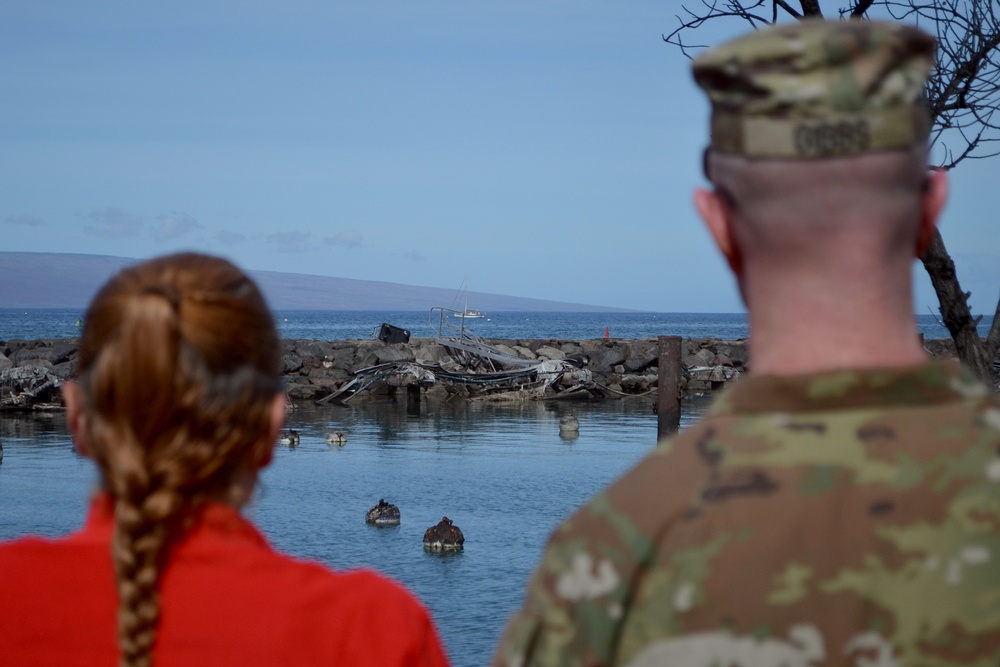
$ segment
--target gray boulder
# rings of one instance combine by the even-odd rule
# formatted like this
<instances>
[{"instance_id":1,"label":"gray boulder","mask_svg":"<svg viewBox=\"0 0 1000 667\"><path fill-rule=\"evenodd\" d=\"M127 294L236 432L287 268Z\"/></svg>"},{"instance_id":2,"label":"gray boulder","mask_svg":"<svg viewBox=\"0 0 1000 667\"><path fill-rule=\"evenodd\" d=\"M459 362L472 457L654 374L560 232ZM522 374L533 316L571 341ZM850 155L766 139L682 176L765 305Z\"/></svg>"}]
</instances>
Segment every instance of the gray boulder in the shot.
<instances>
[{"instance_id":1,"label":"gray boulder","mask_svg":"<svg viewBox=\"0 0 1000 667\"><path fill-rule=\"evenodd\" d=\"M415 356L414 352L410 347L405 344L386 345L373 351L377 359L379 364L392 362L407 361L415 361Z\"/></svg>"},{"instance_id":2,"label":"gray boulder","mask_svg":"<svg viewBox=\"0 0 1000 667\"><path fill-rule=\"evenodd\" d=\"M295 373L302 369L303 363L301 357L293 351L287 351L282 356L283 373L287 374L291 373Z\"/></svg>"},{"instance_id":3,"label":"gray boulder","mask_svg":"<svg viewBox=\"0 0 1000 667\"><path fill-rule=\"evenodd\" d=\"M559 349L565 354L567 358L577 356L583 354L584 348L574 342L565 342L561 344Z\"/></svg>"},{"instance_id":4,"label":"gray boulder","mask_svg":"<svg viewBox=\"0 0 1000 667\"><path fill-rule=\"evenodd\" d=\"M415 360L433 363L439 363L449 357L447 348L439 344L431 343L420 347L415 353Z\"/></svg>"},{"instance_id":5,"label":"gray boulder","mask_svg":"<svg viewBox=\"0 0 1000 667\"><path fill-rule=\"evenodd\" d=\"M596 372L606 373L611 371L614 366L621 365L627 358L628 351L624 345L616 344L610 345L603 345L594 350L590 355L590 367Z\"/></svg>"},{"instance_id":6,"label":"gray boulder","mask_svg":"<svg viewBox=\"0 0 1000 667\"><path fill-rule=\"evenodd\" d=\"M658 362L659 352L657 344L651 341L633 341L629 347L629 353L624 363L626 370L633 372L642 371L652 366Z\"/></svg>"},{"instance_id":7,"label":"gray boulder","mask_svg":"<svg viewBox=\"0 0 1000 667\"><path fill-rule=\"evenodd\" d=\"M743 367L748 365L749 360L749 356L746 345L734 345L728 345L720 346L718 353L727 357L731 360L733 366L738 367Z\"/></svg>"},{"instance_id":8,"label":"gray boulder","mask_svg":"<svg viewBox=\"0 0 1000 667\"><path fill-rule=\"evenodd\" d=\"M67 361L56 365L53 368L53 373L59 378L63 380L68 380L74 378L76 374L76 361Z\"/></svg>"},{"instance_id":9,"label":"gray boulder","mask_svg":"<svg viewBox=\"0 0 1000 667\"><path fill-rule=\"evenodd\" d=\"M714 360L713 365L718 366L722 366L733 367L734 363L728 356L720 352L716 354Z\"/></svg>"},{"instance_id":10,"label":"gray boulder","mask_svg":"<svg viewBox=\"0 0 1000 667\"><path fill-rule=\"evenodd\" d=\"M694 356L698 360L695 365L710 366L714 365L714 362L716 354L707 348L704 348L697 351Z\"/></svg>"},{"instance_id":11,"label":"gray boulder","mask_svg":"<svg viewBox=\"0 0 1000 667\"><path fill-rule=\"evenodd\" d=\"M329 364L329 367L333 367L351 370L356 365L355 352L355 347L349 347L331 348L329 352L323 356L324 365Z\"/></svg>"},{"instance_id":12,"label":"gray boulder","mask_svg":"<svg viewBox=\"0 0 1000 667\"><path fill-rule=\"evenodd\" d=\"M44 360L54 365L68 360L71 355L76 352L77 346L63 341L56 341L50 344L41 345L33 347L23 347L11 353L10 360L16 365L20 365L29 360Z\"/></svg>"},{"instance_id":13,"label":"gray boulder","mask_svg":"<svg viewBox=\"0 0 1000 667\"><path fill-rule=\"evenodd\" d=\"M536 352L537 356L550 360L562 360L566 358L566 354L561 350L551 346L546 345L538 348Z\"/></svg>"},{"instance_id":14,"label":"gray boulder","mask_svg":"<svg viewBox=\"0 0 1000 667\"><path fill-rule=\"evenodd\" d=\"M532 360L537 359L537 355L530 349L520 345L518 345L513 348L519 358L528 359Z\"/></svg>"},{"instance_id":15,"label":"gray boulder","mask_svg":"<svg viewBox=\"0 0 1000 667\"><path fill-rule=\"evenodd\" d=\"M295 348L295 352L304 359L311 358L317 359L321 362L333 355L334 351L333 347L328 342L320 341L299 341Z\"/></svg>"}]
</instances>

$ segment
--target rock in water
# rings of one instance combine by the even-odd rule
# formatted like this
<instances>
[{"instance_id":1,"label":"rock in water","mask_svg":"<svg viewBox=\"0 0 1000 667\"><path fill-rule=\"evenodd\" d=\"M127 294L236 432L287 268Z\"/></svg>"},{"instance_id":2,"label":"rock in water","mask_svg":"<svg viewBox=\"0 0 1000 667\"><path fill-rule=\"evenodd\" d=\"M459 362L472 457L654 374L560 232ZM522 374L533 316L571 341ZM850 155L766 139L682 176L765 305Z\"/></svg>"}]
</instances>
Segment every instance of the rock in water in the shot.
<instances>
[{"instance_id":1,"label":"rock in water","mask_svg":"<svg viewBox=\"0 0 1000 667\"><path fill-rule=\"evenodd\" d=\"M458 550L463 549L464 540L464 536L461 530L453 524L452 520L445 516L438 524L427 529L424 534L423 543L425 548L431 550Z\"/></svg>"},{"instance_id":2,"label":"rock in water","mask_svg":"<svg viewBox=\"0 0 1000 667\"><path fill-rule=\"evenodd\" d=\"M575 416L569 415L561 418L560 421L560 433L567 434L579 434L579 424L578 420Z\"/></svg>"},{"instance_id":3,"label":"rock in water","mask_svg":"<svg viewBox=\"0 0 1000 667\"><path fill-rule=\"evenodd\" d=\"M366 523L371 523L377 525L396 525L400 523L400 512L397 506L387 502L383 499L380 499L379 503L368 510L365 517Z\"/></svg>"}]
</instances>

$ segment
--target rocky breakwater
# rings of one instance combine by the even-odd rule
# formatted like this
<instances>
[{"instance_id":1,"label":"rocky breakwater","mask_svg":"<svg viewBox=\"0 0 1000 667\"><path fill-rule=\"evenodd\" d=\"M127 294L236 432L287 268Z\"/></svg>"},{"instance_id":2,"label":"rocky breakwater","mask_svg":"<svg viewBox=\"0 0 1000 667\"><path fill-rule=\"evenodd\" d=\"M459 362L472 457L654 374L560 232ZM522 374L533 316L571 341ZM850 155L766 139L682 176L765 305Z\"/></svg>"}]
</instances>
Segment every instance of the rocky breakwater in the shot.
<instances>
[{"instance_id":1,"label":"rocky breakwater","mask_svg":"<svg viewBox=\"0 0 1000 667\"><path fill-rule=\"evenodd\" d=\"M75 376L75 361L78 351L78 339L57 339L53 340L22 340L0 341L0 410L44 409L61 407L61 397L59 391L60 383Z\"/></svg>"},{"instance_id":2,"label":"rocky breakwater","mask_svg":"<svg viewBox=\"0 0 1000 667\"><path fill-rule=\"evenodd\" d=\"M657 388L659 351L657 339L529 340L478 340L415 338L406 343L388 344L378 340L343 340L336 341L284 340L283 361L289 397L297 401L353 400L367 396L383 396L404 390L412 396L504 400L532 398L585 398L644 395ZM685 395L705 395L745 373L748 364L745 340L685 339L682 343L683 372L679 382Z\"/></svg>"},{"instance_id":3,"label":"rocky breakwater","mask_svg":"<svg viewBox=\"0 0 1000 667\"><path fill-rule=\"evenodd\" d=\"M416 338L407 343L387 344L379 340L283 340L282 358L288 394L293 401L361 400L404 392L408 399L419 398L516 400L528 398L555 399L581 399L645 395L657 387L659 351L656 339L530 340L490 340L480 341ZM0 341L0 411L61 408L60 384L74 377L78 350L78 339ZM682 340L682 368L679 383L684 396L709 395L749 370L746 341L700 338ZM933 357L954 357L954 348L950 340L927 340L925 345Z\"/></svg>"}]
</instances>

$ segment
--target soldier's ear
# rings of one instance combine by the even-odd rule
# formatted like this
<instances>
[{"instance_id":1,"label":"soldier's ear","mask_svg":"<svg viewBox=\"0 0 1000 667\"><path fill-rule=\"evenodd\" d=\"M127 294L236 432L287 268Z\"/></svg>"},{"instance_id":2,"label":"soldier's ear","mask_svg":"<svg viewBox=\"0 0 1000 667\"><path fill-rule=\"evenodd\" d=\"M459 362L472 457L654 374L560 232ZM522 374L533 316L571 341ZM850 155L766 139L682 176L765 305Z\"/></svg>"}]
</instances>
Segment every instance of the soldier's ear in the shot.
<instances>
[{"instance_id":1,"label":"soldier's ear","mask_svg":"<svg viewBox=\"0 0 1000 667\"><path fill-rule=\"evenodd\" d=\"M727 192L721 189L711 190L699 188L694 191L694 202L699 214L720 251L725 258L731 269L738 278L742 275L742 254L735 240L732 227L734 204Z\"/></svg>"},{"instance_id":2,"label":"soldier's ear","mask_svg":"<svg viewBox=\"0 0 1000 667\"><path fill-rule=\"evenodd\" d=\"M921 193L921 216L917 239L916 256L922 257L930 245L936 233L938 219L948 198L949 184L947 173L944 169L933 169L928 172L926 180Z\"/></svg>"}]
</instances>

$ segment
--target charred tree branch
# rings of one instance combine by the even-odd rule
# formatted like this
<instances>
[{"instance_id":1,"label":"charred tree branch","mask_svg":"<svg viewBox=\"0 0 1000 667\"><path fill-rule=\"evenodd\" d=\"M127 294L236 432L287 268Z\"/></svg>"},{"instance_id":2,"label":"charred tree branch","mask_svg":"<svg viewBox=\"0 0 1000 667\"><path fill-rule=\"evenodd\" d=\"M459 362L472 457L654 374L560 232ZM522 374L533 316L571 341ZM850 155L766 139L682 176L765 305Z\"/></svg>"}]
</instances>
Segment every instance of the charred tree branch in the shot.
<instances>
[{"instance_id":1,"label":"charred tree branch","mask_svg":"<svg viewBox=\"0 0 1000 667\"><path fill-rule=\"evenodd\" d=\"M801 19L802 15L784 0L775 0L774 5L774 22L777 22L777 8L780 7L786 11L789 14L797 19Z\"/></svg>"},{"instance_id":2,"label":"charred tree branch","mask_svg":"<svg viewBox=\"0 0 1000 667\"><path fill-rule=\"evenodd\" d=\"M1000 298L998 298L996 310L993 317L992 324L985 342L986 353L989 360L995 362L1000 352Z\"/></svg>"},{"instance_id":3,"label":"charred tree branch","mask_svg":"<svg viewBox=\"0 0 1000 667\"><path fill-rule=\"evenodd\" d=\"M819 0L801 0L800 4L802 8L802 12L803 16L822 17L823 15L820 7Z\"/></svg>"},{"instance_id":4,"label":"charred tree branch","mask_svg":"<svg viewBox=\"0 0 1000 667\"><path fill-rule=\"evenodd\" d=\"M850 19L858 19L862 18L872 5L875 0L859 0L850 13Z\"/></svg>"}]
</instances>

